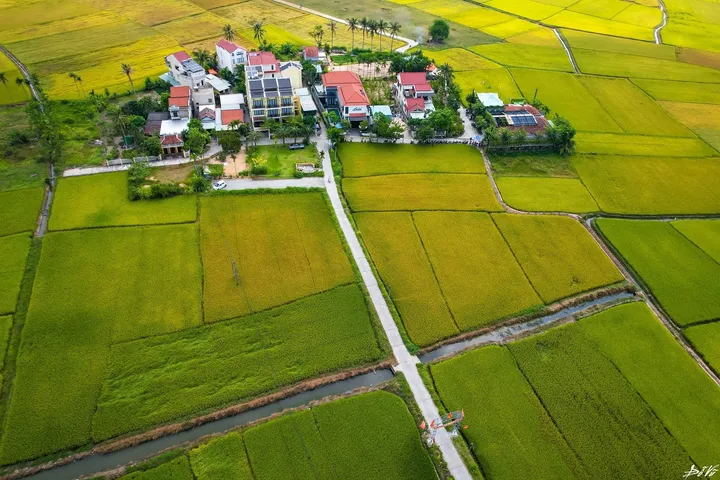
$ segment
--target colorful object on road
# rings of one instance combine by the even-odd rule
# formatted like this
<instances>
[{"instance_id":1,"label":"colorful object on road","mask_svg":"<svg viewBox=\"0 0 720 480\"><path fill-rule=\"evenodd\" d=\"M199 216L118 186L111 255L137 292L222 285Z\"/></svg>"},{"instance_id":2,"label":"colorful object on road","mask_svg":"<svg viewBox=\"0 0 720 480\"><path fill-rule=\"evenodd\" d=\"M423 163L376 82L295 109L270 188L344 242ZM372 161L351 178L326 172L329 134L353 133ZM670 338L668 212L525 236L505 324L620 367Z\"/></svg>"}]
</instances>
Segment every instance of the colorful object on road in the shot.
<instances>
[{"instance_id":1,"label":"colorful object on road","mask_svg":"<svg viewBox=\"0 0 720 480\"><path fill-rule=\"evenodd\" d=\"M432 420L428 426L424 420L420 426L421 429L426 431L423 437L429 446L434 445L437 431L442 428L450 429L449 432L452 437L458 436L462 421L464 418L464 410L458 411L450 412L436 419ZM467 426L463 426L463 428L467 428Z\"/></svg>"}]
</instances>

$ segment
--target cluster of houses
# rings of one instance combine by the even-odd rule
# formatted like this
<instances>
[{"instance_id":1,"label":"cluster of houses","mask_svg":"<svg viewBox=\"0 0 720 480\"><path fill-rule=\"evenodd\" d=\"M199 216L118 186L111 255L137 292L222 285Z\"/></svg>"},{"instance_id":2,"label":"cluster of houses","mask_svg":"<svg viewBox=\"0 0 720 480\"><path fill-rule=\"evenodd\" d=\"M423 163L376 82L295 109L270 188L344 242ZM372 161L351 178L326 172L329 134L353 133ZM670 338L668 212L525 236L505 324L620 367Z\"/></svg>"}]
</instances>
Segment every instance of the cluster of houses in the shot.
<instances>
[{"instance_id":1,"label":"cluster of houses","mask_svg":"<svg viewBox=\"0 0 720 480\"><path fill-rule=\"evenodd\" d=\"M519 104L505 104L497 93L476 93L477 97L480 103L484 105L493 118L496 125L501 128L505 128L511 132L519 130L523 130L531 137L545 131L550 124L542 112L532 105L523 102Z\"/></svg>"},{"instance_id":2,"label":"cluster of houses","mask_svg":"<svg viewBox=\"0 0 720 480\"><path fill-rule=\"evenodd\" d=\"M231 93L231 85L212 70L207 71L184 50L164 57L168 72L160 77L171 85L167 112L150 113L145 134L160 134L164 154L176 154L182 151L182 132L187 129L190 119L197 118L206 130L219 131L227 130L235 122L245 123L257 130L263 130L263 125L268 118L280 120L300 114L316 116L318 107L336 111L340 119L347 119L355 128L363 121L371 122L378 111L390 117L392 112L390 105L372 105L359 76L352 71L335 71L321 74L321 83L304 89L302 79L302 64L297 61L279 62L272 52L248 50L230 41L223 39L216 43L218 67L236 73L239 66L244 67L246 95ZM398 74L392 88L398 111L406 118L424 118L434 110L432 99L434 92L428 81L425 72ZM304 60L312 62L320 74L327 55L316 47L304 47L302 54Z\"/></svg>"}]
</instances>

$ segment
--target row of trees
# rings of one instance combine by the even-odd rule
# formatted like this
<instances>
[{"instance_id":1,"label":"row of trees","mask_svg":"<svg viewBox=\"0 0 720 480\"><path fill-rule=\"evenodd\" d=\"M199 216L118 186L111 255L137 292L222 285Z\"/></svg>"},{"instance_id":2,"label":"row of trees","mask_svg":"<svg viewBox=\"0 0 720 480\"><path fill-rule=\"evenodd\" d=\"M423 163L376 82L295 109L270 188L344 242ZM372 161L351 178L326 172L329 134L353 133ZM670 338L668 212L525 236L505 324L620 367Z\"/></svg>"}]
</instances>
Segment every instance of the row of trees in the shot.
<instances>
[{"instance_id":1,"label":"row of trees","mask_svg":"<svg viewBox=\"0 0 720 480\"><path fill-rule=\"evenodd\" d=\"M393 49L393 42L397 35L402 30L402 25L397 22L387 22L383 19L375 20L364 17L360 19L353 17L347 18L347 28L351 33L351 48L355 49L355 33L359 30L362 34L362 47L364 50L366 36L370 36L370 50L372 50L374 38L377 34L379 37L379 48L382 52L382 39L383 35L389 36L391 41L389 49L391 52Z\"/></svg>"}]
</instances>

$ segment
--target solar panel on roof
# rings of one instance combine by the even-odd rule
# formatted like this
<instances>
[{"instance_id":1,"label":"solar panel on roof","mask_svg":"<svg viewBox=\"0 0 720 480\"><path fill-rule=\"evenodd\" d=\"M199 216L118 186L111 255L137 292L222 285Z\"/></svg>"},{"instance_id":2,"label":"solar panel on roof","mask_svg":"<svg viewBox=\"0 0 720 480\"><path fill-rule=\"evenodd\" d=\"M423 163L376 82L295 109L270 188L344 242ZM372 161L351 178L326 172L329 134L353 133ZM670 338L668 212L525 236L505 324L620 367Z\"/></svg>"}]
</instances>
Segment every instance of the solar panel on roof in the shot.
<instances>
[{"instance_id":1,"label":"solar panel on roof","mask_svg":"<svg viewBox=\"0 0 720 480\"><path fill-rule=\"evenodd\" d=\"M534 116L527 114L511 114L507 116L509 116L514 126L534 126L538 124Z\"/></svg>"}]
</instances>

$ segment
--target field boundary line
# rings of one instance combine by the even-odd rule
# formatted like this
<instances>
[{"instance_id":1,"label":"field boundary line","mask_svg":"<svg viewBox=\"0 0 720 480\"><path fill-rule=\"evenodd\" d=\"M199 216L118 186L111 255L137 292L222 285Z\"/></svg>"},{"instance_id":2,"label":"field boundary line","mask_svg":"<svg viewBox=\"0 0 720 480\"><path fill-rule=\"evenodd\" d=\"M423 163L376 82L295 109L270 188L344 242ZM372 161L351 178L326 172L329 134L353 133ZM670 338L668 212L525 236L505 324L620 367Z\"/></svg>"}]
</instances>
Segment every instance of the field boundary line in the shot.
<instances>
[{"instance_id":1,"label":"field boundary line","mask_svg":"<svg viewBox=\"0 0 720 480\"><path fill-rule=\"evenodd\" d=\"M582 73L581 72L570 49L570 48L564 37L557 28L552 28L553 32L557 38L561 43L576 74Z\"/></svg>"},{"instance_id":2,"label":"field boundary line","mask_svg":"<svg viewBox=\"0 0 720 480\"><path fill-rule=\"evenodd\" d=\"M341 228L370 296L372 303L387 337L398 364L393 367L395 371L401 371L405 376L413 396L425 420L429 423L439 417L439 411L417 368L419 359L408 351L398 327L386 301L374 273L340 199L339 188L334 177L329 143L325 134L318 137L318 149L323 152L323 169L327 192ZM449 434L445 429L439 429L435 438L436 444L439 448L453 478L457 480L468 480L472 478ZM322 124L323 134L326 128Z\"/></svg>"},{"instance_id":3,"label":"field boundary line","mask_svg":"<svg viewBox=\"0 0 720 480\"><path fill-rule=\"evenodd\" d=\"M440 282L436 272L435 267L432 262L415 220L414 213L410 211L410 216L414 229L426 258L430 267L439 290L449 314L459 334L463 331L459 326L451 309L445 293Z\"/></svg>"}]
</instances>

